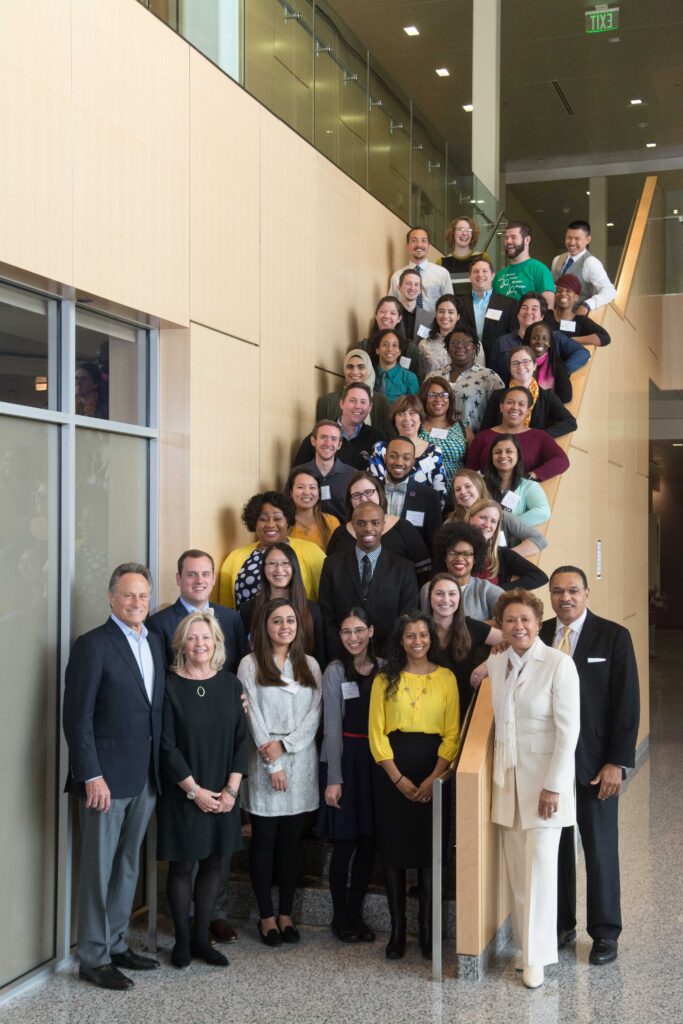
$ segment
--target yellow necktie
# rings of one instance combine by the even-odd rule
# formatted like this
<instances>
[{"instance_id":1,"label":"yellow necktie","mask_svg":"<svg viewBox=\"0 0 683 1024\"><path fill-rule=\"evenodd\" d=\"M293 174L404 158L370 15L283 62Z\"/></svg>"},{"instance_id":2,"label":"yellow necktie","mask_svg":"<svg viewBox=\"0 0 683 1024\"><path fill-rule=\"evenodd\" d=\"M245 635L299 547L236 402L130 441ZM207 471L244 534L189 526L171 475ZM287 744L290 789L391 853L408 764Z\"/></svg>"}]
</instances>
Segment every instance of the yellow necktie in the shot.
<instances>
[{"instance_id":1,"label":"yellow necktie","mask_svg":"<svg viewBox=\"0 0 683 1024\"><path fill-rule=\"evenodd\" d=\"M570 626L564 626L563 628L562 635L559 641L556 645L556 649L566 654L571 656L571 644L569 635L570 633Z\"/></svg>"}]
</instances>

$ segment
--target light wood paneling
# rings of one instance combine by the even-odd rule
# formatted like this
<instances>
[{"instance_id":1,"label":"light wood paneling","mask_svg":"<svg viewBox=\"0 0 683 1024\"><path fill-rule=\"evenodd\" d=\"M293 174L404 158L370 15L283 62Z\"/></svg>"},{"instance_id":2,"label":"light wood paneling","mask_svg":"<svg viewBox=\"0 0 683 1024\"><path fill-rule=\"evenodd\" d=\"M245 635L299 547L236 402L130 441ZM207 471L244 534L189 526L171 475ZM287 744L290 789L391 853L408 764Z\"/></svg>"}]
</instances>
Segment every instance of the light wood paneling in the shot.
<instances>
[{"instance_id":1,"label":"light wood paneling","mask_svg":"<svg viewBox=\"0 0 683 1024\"><path fill-rule=\"evenodd\" d=\"M160 473L159 514L160 522L159 567L157 591L159 605L170 603L178 597L175 579L177 557L181 552L192 546L190 524L190 492L188 486L190 475L190 385L191 377L189 328L160 331Z\"/></svg>"},{"instance_id":2,"label":"light wood paneling","mask_svg":"<svg viewBox=\"0 0 683 1024\"><path fill-rule=\"evenodd\" d=\"M242 89L195 51L190 51L190 229L191 233L190 314L193 321L256 343L259 339L259 261L261 254L260 192L259 107ZM271 275L281 270L293 287L292 275L285 265L276 266L267 256L275 225L266 225L262 248L266 264Z\"/></svg>"},{"instance_id":3,"label":"light wood paneling","mask_svg":"<svg viewBox=\"0 0 683 1024\"><path fill-rule=\"evenodd\" d=\"M0 7L0 39L2 43L0 66L0 118L3 136L3 157L0 163L0 261L66 284L72 282L71 110L70 106L71 74L70 0L35 0L31 3L4 2Z\"/></svg>"},{"instance_id":4,"label":"light wood paneling","mask_svg":"<svg viewBox=\"0 0 683 1024\"><path fill-rule=\"evenodd\" d=\"M84 3L74 0L71 22L72 34L73 186L75 200L73 235L73 279L78 288L180 325L187 324L189 317L189 46L137 3Z\"/></svg>"}]
</instances>

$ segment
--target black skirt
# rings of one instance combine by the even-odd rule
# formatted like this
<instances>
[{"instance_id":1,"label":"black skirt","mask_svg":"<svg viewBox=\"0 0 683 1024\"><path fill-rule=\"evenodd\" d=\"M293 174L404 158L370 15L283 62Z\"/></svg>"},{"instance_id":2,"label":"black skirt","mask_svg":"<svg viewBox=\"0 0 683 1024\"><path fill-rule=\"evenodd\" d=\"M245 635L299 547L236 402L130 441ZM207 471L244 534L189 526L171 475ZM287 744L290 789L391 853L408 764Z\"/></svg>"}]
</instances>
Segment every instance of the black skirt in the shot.
<instances>
[{"instance_id":1,"label":"black skirt","mask_svg":"<svg viewBox=\"0 0 683 1024\"><path fill-rule=\"evenodd\" d=\"M375 822L378 852L382 863L391 867L430 867L432 860L432 803L414 803L402 795L381 766L375 764L373 776L375 800ZM434 771L442 737L435 734L395 732L388 735L397 768L417 786Z\"/></svg>"},{"instance_id":2,"label":"black skirt","mask_svg":"<svg viewBox=\"0 0 683 1024\"><path fill-rule=\"evenodd\" d=\"M327 784L327 763L320 762L320 789L321 793L316 832L320 837L330 840L354 840L361 836L374 836L373 762L367 737L352 737L344 735L341 761L343 784L339 809L331 807L325 803L324 795Z\"/></svg>"}]
</instances>

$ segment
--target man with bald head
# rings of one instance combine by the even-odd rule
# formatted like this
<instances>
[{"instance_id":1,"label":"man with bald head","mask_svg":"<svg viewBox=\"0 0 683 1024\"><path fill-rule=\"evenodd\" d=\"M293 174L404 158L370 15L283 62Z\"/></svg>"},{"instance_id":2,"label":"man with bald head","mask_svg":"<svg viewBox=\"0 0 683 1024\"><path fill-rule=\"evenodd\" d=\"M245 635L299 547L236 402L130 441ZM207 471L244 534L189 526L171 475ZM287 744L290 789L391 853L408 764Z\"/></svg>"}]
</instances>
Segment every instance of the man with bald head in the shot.
<instances>
[{"instance_id":1,"label":"man with bald head","mask_svg":"<svg viewBox=\"0 0 683 1024\"><path fill-rule=\"evenodd\" d=\"M417 578L413 564L406 559L382 549L382 532L384 525L384 513L381 507L372 502L365 502L354 508L351 523L357 542L353 549L328 556L323 565L319 590L319 603L324 623L328 659L341 657L343 650L339 636L339 629L342 621L353 607L359 606L365 609L375 629L374 636L375 652L380 651L398 616L405 611L417 608L419 596Z\"/></svg>"}]
</instances>

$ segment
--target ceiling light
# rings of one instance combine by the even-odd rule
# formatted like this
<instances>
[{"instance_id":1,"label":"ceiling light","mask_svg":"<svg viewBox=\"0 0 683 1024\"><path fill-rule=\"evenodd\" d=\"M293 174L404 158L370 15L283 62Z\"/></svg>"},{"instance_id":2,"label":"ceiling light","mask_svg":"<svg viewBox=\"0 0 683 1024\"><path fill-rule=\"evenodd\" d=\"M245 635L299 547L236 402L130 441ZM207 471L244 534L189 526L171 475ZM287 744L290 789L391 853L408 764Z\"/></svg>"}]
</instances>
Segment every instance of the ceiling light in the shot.
<instances>
[{"instance_id":1,"label":"ceiling light","mask_svg":"<svg viewBox=\"0 0 683 1024\"><path fill-rule=\"evenodd\" d=\"M463 105L462 109L466 112L468 112L468 113L473 111L473 104L469 103L464 105Z\"/></svg>"},{"instance_id":2,"label":"ceiling light","mask_svg":"<svg viewBox=\"0 0 683 1024\"><path fill-rule=\"evenodd\" d=\"M440 77L447 77L451 74L447 68L438 68L434 70L436 70L436 74Z\"/></svg>"},{"instance_id":3,"label":"ceiling light","mask_svg":"<svg viewBox=\"0 0 683 1024\"><path fill-rule=\"evenodd\" d=\"M415 25L404 26L403 30L407 35L412 37L420 34L418 29Z\"/></svg>"},{"instance_id":4,"label":"ceiling light","mask_svg":"<svg viewBox=\"0 0 683 1024\"><path fill-rule=\"evenodd\" d=\"M676 208L672 209L672 215L677 215L679 214L679 210Z\"/></svg>"},{"instance_id":5,"label":"ceiling light","mask_svg":"<svg viewBox=\"0 0 683 1024\"><path fill-rule=\"evenodd\" d=\"M634 98L630 100L630 104L634 106L642 105L643 101L641 98Z\"/></svg>"},{"instance_id":6,"label":"ceiling light","mask_svg":"<svg viewBox=\"0 0 683 1024\"><path fill-rule=\"evenodd\" d=\"M674 447L683 447L683 442L673 442L672 445Z\"/></svg>"},{"instance_id":7,"label":"ceiling light","mask_svg":"<svg viewBox=\"0 0 683 1024\"><path fill-rule=\"evenodd\" d=\"M646 144L646 148L656 148L656 145L658 145L654 142L649 142L647 143Z\"/></svg>"},{"instance_id":8,"label":"ceiling light","mask_svg":"<svg viewBox=\"0 0 683 1024\"><path fill-rule=\"evenodd\" d=\"M607 222L606 225L608 227L614 227L614 222Z\"/></svg>"},{"instance_id":9,"label":"ceiling light","mask_svg":"<svg viewBox=\"0 0 683 1024\"><path fill-rule=\"evenodd\" d=\"M591 194L590 190L587 190L586 193L587 196L590 196Z\"/></svg>"}]
</instances>

